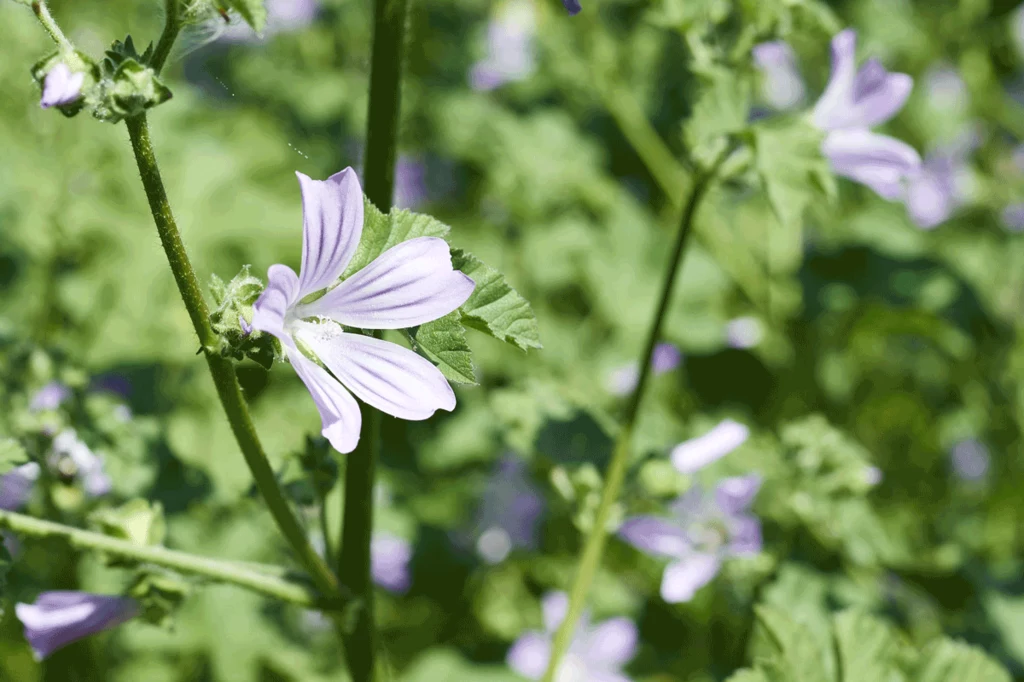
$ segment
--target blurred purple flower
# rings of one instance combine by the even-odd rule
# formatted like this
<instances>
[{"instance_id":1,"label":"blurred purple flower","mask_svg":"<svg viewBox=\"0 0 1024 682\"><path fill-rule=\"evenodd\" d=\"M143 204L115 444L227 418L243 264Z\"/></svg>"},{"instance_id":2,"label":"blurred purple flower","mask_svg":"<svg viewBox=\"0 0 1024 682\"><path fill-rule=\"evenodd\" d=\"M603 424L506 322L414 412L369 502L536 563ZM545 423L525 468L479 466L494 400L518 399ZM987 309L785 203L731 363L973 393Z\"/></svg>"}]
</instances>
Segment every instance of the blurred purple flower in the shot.
<instances>
[{"instance_id":1,"label":"blurred purple flower","mask_svg":"<svg viewBox=\"0 0 1024 682\"><path fill-rule=\"evenodd\" d=\"M782 41L773 41L756 45L752 50L754 61L762 74L761 95L763 99L771 108L782 111L794 109L803 102L806 94L805 86L796 64L796 55L788 44Z\"/></svg>"},{"instance_id":2,"label":"blurred purple flower","mask_svg":"<svg viewBox=\"0 0 1024 682\"><path fill-rule=\"evenodd\" d=\"M400 155L396 162L395 171L394 205L399 208L412 210L423 204L429 198L425 180L426 176L426 169L422 162L406 155Z\"/></svg>"},{"instance_id":3,"label":"blurred purple flower","mask_svg":"<svg viewBox=\"0 0 1024 682\"><path fill-rule=\"evenodd\" d=\"M705 434L679 444L671 451L671 459L674 466L680 473L691 474L720 459L742 445L749 438L749 427L729 419L725 419Z\"/></svg>"},{"instance_id":4,"label":"blurred purple flower","mask_svg":"<svg viewBox=\"0 0 1024 682\"><path fill-rule=\"evenodd\" d=\"M747 511L761 485L761 478L756 475L723 479L711 495L696 487L670 505L671 517L639 516L628 518L617 532L621 538L646 554L672 560L664 571L660 593L665 602L676 603L688 601L717 575L724 561L730 558L753 555L761 552L762 544L760 520Z\"/></svg>"},{"instance_id":5,"label":"blurred purple flower","mask_svg":"<svg viewBox=\"0 0 1024 682\"><path fill-rule=\"evenodd\" d=\"M15 607L16 615L23 625L25 637L32 649L37 660L41 660L57 650L77 640L117 626L139 614L138 603L131 599L72 591L53 591L41 593L34 604L17 603Z\"/></svg>"},{"instance_id":6,"label":"blurred purple flower","mask_svg":"<svg viewBox=\"0 0 1024 682\"><path fill-rule=\"evenodd\" d=\"M835 36L832 42L832 72L826 89L814 108L813 119L816 126L827 133L821 150L829 160L835 173L870 187L883 198L895 200L905 197L905 182L921 168L921 158L912 147L894 138L870 132L869 128L886 122L902 109L912 89L913 81L909 75L888 72L878 59L871 59L858 69L856 63L856 31L845 30Z\"/></svg>"},{"instance_id":7,"label":"blurred purple flower","mask_svg":"<svg viewBox=\"0 0 1024 682\"><path fill-rule=\"evenodd\" d=\"M562 0L564 6L570 15L576 15L581 11L582 7L579 0Z\"/></svg>"},{"instance_id":8,"label":"blurred purple flower","mask_svg":"<svg viewBox=\"0 0 1024 682\"><path fill-rule=\"evenodd\" d=\"M614 369L607 377L606 384L608 391L614 395L627 395L635 389L639 380L639 371L637 362ZM668 343L657 343L652 354L651 365L652 372L655 376L669 372L678 367L682 360L682 354L675 345Z\"/></svg>"},{"instance_id":9,"label":"blurred purple flower","mask_svg":"<svg viewBox=\"0 0 1024 682\"><path fill-rule=\"evenodd\" d=\"M96 497L110 493L112 482L104 470L101 457L92 452L88 446L80 440L73 429L66 429L57 435L53 440L49 465L59 472L68 473L69 468L89 496Z\"/></svg>"},{"instance_id":10,"label":"blurred purple flower","mask_svg":"<svg viewBox=\"0 0 1024 682\"><path fill-rule=\"evenodd\" d=\"M1016 203L1008 206L1004 209L1001 215L1002 221L1007 228L1014 232L1024 231L1024 203Z\"/></svg>"},{"instance_id":11,"label":"blurred purple flower","mask_svg":"<svg viewBox=\"0 0 1024 682\"><path fill-rule=\"evenodd\" d=\"M300 30L312 24L317 15L319 4L316 0L266 0L267 19L262 35L258 35L248 24L243 21L233 22L224 28L220 36L224 40L230 42L259 42L277 34ZM221 22L219 17L210 21Z\"/></svg>"},{"instance_id":12,"label":"blurred purple flower","mask_svg":"<svg viewBox=\"0 0 1024 682\"><path fill-rule=\"evenodd\" d=\"M951 461L954 474L962 481L978 481L984 479L989 471L991 460L990 454L985 445L976 439L971 438L957 442L951 449Z\"/></svg>"},{"instance_id":13,"label":"blurred purple flower","mask_svg":"<svg viewBox=\"0 0 1024 682\"><path fill-rule=\"evenodd\" d=\"M374 533L371 542L371 576L375 584L391 592L402 593L406 592L411 585L411 575L409 565L413 555L413 548L410 542L404 539L384 533Z\"/></svg>"},{"instance_id":14,"label":"blurred purple flower","mask_svg":"<svg viewBox=\"0 0 1024 682\"><path fill-rule=\"evenodd\" d=\"M489 23L487 33L487 56L472 67L469 79L472 88L483 91L495 89L506 83L522 80L532 74L535 68L533 41L536 30L535 11L531 0L511 0L501 7Z\"/></svg>"},{"instance_id":15,"label":"blurred purple flower","mask_svg":"<svg viewBox=\"0 0 1024 682\"><path fill-rule=\"evenodd\" d=\"M85 75L83 72L73 72L67 64L60 62L51 68L44 78L42 94L40 104L42 109L69 104L75 101L80 97Z\"/></svg>"},{"instance_id":16,"label":"blurred purple flower","mask_svg":"<svg viewBox=\"0 0 1024 682\"><path fill-rule=\"evenodd\" d=\"M585 613L579 621L575 635L555 677L558 682L629 682L629 678L621 670L636 654L638 635L636 625L628 618L613 618L594 625ZM541 631L527 631L508 650L506 661L511 668L525 677L535 680L542 678L550 659L553 635L565 617L568 607L568 597L564 592L546 594L542 601L545 630Z\"/></svg>"},{"instance_id":17,"label":"blurred purple flower","mask_svg":"<svg viewBox=\"0 0 1024 682\"><path fill-rule=\"evenodd\" d=\"M36 392L30 400L29 409L32 411L51 411L55 410L66 400L71 396L71 391L67 386L60 382L56 381L51 381Z\"/></svg>"},{"instance_id":18,"label":"blurred purple flower","mask_svg":"<svg viewBox=\"0 0 1024 682\"><path fill-rule=\"evenodd\" d=\"M488 564L499 564L516 548L533 548L536 544L536 527L543 510L543 498L529 479L525 462L513 455L505 455L498 463L485 489L478 514L476 549L478 555Z\"/></svg>"},{"instance_id":19,"label":"blurred purple flower","mask_svg":"<svg viewBox=\"0 0 1024 682\"><path fill-rule=\"evenodd\" d=\"M0 477L0 510L16 511L21 508L28 500L31 495L32 488L40 473L40 466L34 462L30 462L17 467Z\"/></svg>"},{"instance_id":20,"label":"blurred purple flower","mask_svg":"<svg viewBox=\"0 0 1024 682\"><path fill-rule=\"evenodd\" d=\"M726 342L729 347L739 349L748 349L756 346L763 340L764 332L761 322L753 316L743 316L730 320L726 325Z\"/></svg>"},{"instance_id":21,"label":"blurred purple flower","mask_svg":"<svg viewBox=\"0 0 1024 682\"><path fill-rule=\"evenodd\" d=\"M941 147L928 154L918 173L909 178L905 200L910 217L920 229L932 229L948 219L965 199L963 181L968 169L966 161L978 144L977 134L971 131L962 135L952 143Z\"/></svg>"}]
</instances>

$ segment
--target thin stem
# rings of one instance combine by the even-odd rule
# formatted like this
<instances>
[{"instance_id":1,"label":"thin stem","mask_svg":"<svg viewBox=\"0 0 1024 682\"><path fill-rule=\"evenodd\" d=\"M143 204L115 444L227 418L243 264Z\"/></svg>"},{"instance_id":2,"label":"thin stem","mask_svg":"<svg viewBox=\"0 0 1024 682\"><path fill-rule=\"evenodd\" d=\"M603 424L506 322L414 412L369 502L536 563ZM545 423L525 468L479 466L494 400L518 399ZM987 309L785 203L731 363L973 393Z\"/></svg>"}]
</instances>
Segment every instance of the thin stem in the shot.
<instances>
[{"instance_id":1,"label":"thin stem","mask_svg":"<svg viewBox=\"0 0 1024 682\"><path fill-rule=\"evenodd\" d=\"M350 673L356 682L379 681L387 677L378 647L374 617L373 586L370 575L370 548L373 524L374 484L376 463L379 453L382 415L374 408L364 406L365 417L359 447L346 460L343 522L337 570L340 580L362 603L346 647L346 656ZM364 171L366 196L383 212L389 212L392 203L401 93L401 79L404 62L406 28L409 0L374 0L374 26L369 95L367 141Z\"/></svg>"},{"instance_id":2,"label":"thin stem","mask_svg":"<svg viewBox=\"0 0 1024 682\"><path fill-rule=\"evenodd\" d=\"M158 75L161 71L170 53L172 47L182 27L179 4L180 0L165 0L165 22L163 30L153 54L150 65Z\"/></svg>"},{"instance_id":3,"label":"thin stem","mask_svg":"<svg viewBox=\"0 0 1024 682\"><path fill-rule=\"evenodd\" d=\"M44 28L58 46L65 50L69 51L74 49L72 44L62 31L50 12L44 0L35 0L32 4L32 8L38 19Z\"/></svg>"},{"instance_id":4,"label":"thin stem","mask_svg":"<svg viewBox=\"0 0 1024 682\"><path fill-rule=\"evenodd\" d=\"M326 604L310 586L275 575L281 569L213 559L155 546L144 546L128 541L12 512L0 510L0 527L23 537L61 538L77 549L99 551L128 560L166 567L183 573L200 576L218 582L237 585L264 595L312 608L323 608Z\"/></svg>"},{"instance_id":5,"label":"thin stem","mask_svg":"<svg viewBox=\"0 0 1024 682\"><path fill-rule=\"evenodd\" d=\"M671 299L692 229L697 209L714 176L714 169L697 177L684 207L677 237L667 268L660 296L640 360L640 375L636 386L629 400L606 476L606 480L593 525L585 542L576 576L571 588L569 606L565 618L556 634L544 682L553 682L559 665L571 642L579 619L584 609L590 587L600 563L607 536L607 528L612 508L620 493L629 461L631 439L650 372L652 358Z\"/></svg>"},{"instance_id":6,"label":"thin stem","mask_svg":"<svg viewBox=\"0 0 1024 682\"><path fill-rule=\"evenodd\" d=\"M169 204L150 139L145 114L126 120L135 157L158 232L181 295L205 354L208 366L224 410L247 464L275 522L320 591L332 596L338 595L339 585L333 573L311 545L303 528L279 485L254 427L231 361L219 355L214 347L215 337L209 322L209 313L195 274L187 255Z\"/></svg>"}]
</instances>

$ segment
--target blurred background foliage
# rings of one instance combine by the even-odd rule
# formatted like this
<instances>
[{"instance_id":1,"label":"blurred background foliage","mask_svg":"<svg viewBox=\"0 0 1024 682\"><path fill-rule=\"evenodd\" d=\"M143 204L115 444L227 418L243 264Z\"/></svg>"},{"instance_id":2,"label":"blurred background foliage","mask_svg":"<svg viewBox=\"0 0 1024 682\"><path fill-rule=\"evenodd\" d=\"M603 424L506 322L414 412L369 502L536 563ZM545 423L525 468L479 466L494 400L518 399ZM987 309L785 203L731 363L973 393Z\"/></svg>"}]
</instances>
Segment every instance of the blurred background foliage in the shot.
<instances>
[{"instance_id":1,"label":"blurred background foliage","mask_svg":"<svg viewBox=\"0 0 1024 682\"><path fill-rule=\"evenodd\" d=\"M784 38L796 48L809 93L821 92L828 75L828 40L841 25L859 29L861 50L916 78L910 105L887 128L925 154L970 129L979 140L964 173L969 196L950 219L928 232L914 225L904 208L843 180L831 202L806 190L804 220L777 220L764 193L727 184L715 189L700 216L663 336L685 354L680 368L657 377L643 406L622 514L645 511L652 499L691 484L665 465L670 448L728 416L752 426L749 442L696 477L705 482L757 471L766 482L753 508L764 522L765 548L757 557L734 562L690 603L669 606L657 596L662 565L613 539L592 595L596 617L629 615L640 627L641 645L628 674L649 682L724 680L755 652L754 607L781 609L808 628L827 625L830 613L853 606L872 612L922 646L941 633L978 645L1024 680L1024 457L1024 237L1003 214L1024 196L1024 172L1013 154L1024 138L1024 41L1017 2L1008 0L853 0L828 4L710 0L610 0L569 19L556 3L533 4L535 67L528 77L489 91L470 88L470 72L487 52L487 24L507 7L478 0L418 0L413 6L400 142L409 183L399 201L452 225L451 239L502 272L538 313L544 349L526 354L478 334L472 337L480 386L458 389L459 408L423 424L386 419L377 526L414 544L408 593L381 597L383 640L401 680L519 680L503 663L507 647L525 630L540 627L540 595L567 586L622 406L608 378L635 360L652 312L687 168L671 159L685 153L707 81L695 75L702 50L743 43L735 25L712 22L736 7L745 21L763 21L757 40ZM219 406L152 226L124 128L41 111L29 67L51 48L26 8L0 1L0 333L8 351L3 390L10 405L74 367L84 401L89 377L117 377L133 423L110 436L111 502L141 495L164 505L169 546L237 560L280 562L287 551L264 512ZM319 178L360 161L366 118L371 9L366 2L323 0L311 22L248 40L240 26L193 28L165 72L175 98L150 115L155 147L184 238L201 280L298 260L301 216L294 169ZM334 638L305 613L228 586L194 589L167 630L134 621L35 665L10 609L0 625L0 678L12 680L240 681L345 679ZM318 511L299 458L320 422L308 395L290 371L245 364L239 370L262 440L314 531ZM520 457L545 501L535 544L493 565L474 552L482 497L500 458ZM54 543L26 543L10 578L13 598L28 602L43 588L118 592L130 575ZM158 2L85 3L54 0L52 9L79 48L94 55L129 32L144 45L162 26ZM95 502L75 499L51 509L35 498L28 509L81 526ZM736 55L728 78L758 81L748 49ZM730 322L749 318L756 338L734 339ZM72 421L82 434L107 433L94 422ZM326 504L335 527L341 504L335 492Z\"/></svg>"}]
</instances>

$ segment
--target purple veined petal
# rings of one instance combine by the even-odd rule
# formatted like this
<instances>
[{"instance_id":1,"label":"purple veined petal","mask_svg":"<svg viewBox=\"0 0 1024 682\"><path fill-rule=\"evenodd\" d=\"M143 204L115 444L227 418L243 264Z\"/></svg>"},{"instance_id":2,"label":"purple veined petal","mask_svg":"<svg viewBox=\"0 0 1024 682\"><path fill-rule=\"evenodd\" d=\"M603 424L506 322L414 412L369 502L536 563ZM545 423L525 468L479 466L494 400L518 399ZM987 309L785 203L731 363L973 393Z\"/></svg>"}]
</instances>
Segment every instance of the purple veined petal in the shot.
<instances>
[{"instance_id":1,"label":"purple veined petal","mask_svg":"<svg viewBox=\"0 0 1024 682\"><path fill-rule=\"evenodd\" d=\"M580 0L562 0L563 4L570 15L576 15L583 9L579 1Z\"/></svg>"},{"instance_id":2,"label":"purple veined petal","mask_svg":"<svg viewBox=\"0 0 1024 682\"><path fill-rule=\"evenodd\" d=\"M671 459L675 468L682 473L693 473L725 456L743 444L749 438L749 428L744 425L727 418L721 422L710 431L702 436L686 441L676 446L671 453Z\"/></svg>"},{"instance_id":3,"label":"purple veined petal","mask_svg":"<svg viewBox=\"0 0 1024 682\"><path fill-rule=\"evenodd\" d=\"M662 599L669 603L681 603L690 601L700 589L709 583L719 572L721 565L719 560L716 556L708 554L693 554L668 566L664 572L660 591Z\"/></svg>"},{"instance_id":4,"label":"purple veined petal","mask_svg":"<svg viewBox=\"0 0 1024 682\"><path fill-rule=\"evenodd\" d=\"M453 269L448 244L442 239L431 237L418 237L394 246L318 300L297 308L298 317L327 316L344 325L366 329L398 329L416 326L439 318L455 310L467 300L476 284L464 274Z\"/></svg>"},{"instance_id":5,"label":"purple veined petal","mask_svg":"<svg viewBox=\"0 0 1024 682\"><path fill-rule=\"evenodd\" d=\"M619 528L618 535L626 542L643 552L656 557L681 558L690 551L691 545L684 528L668 519L655 516L635 516L627 519Z\"/></svg>"},{"instance_id":6,"label":"purple veined petal","mask_svg":"<svg viewBox=\"0 0 1024 682\"><path fill-rule=\"evenodd\" d=\"M749 556L758 554L762 549L763 543L760 520L752 515L742 514L729 519L730 536L728 546L729 553L734 556Z\"/></svg>"},{"instance_id":7,"label":"purple veined petal","mask_svg":"<svg viewBox=\"0 0 1024 682\"><path fill-rule=\"evenodd\" d=\"M362 234L364 214L363 194L355 170L347 168L323 181L315 181L300 172L296 172L302 192L303 218L303 249L297 298L301 298L332 285L342 273L354 254Z\"/></svg>"},{"instance_id":8,"label":"purple veined petal","mask_svg":"<svg viewBox=\"0 0 1024 682\"><path fill-rule=\"evenodd\" d=\"M756 474L744 476L726 478L717 485L715 491L715 499L718 507L725 515L732 515L746 510L753 501L759 491L762 484L762 477Z\"/></svg>"},{"instance_id":9,"label":"purple veined petal","mask_svg":"<svg viewBox=\"0 0 1024 682\"><path fill-rule=\"evenodd\" d=\"M815 106L813 112L813 123L822 130L832 130L842 127L846 116L846 111L852 103L852 93L857 72L856 65L856 46L857 36L855 30L847 29L836 35L831 42L832 63L829 81L823 94Z\"/></svg>"},{"instance_id":10,"label":"purple veined petal","mask_svg":"<svg viewBox=\"0 0 1024 682\"><path fill-rule=\"evenodd\" d=\"M412 583L409 565L413 555L413 547L407 540L386 534L376 532L371 539L371 573L374 583L392 592L401 593L407 592Z\"/></svg>"},{"instance_id":11,"label":"purple veined petal","mask_svg":"<svg viewBox=\"0 0 1024 682\"><path fill-rule=\"evenodd\" d=\"M111 596L69 591L42 592L34 604L17 603L15 607L16 615L23 625L25 636L38 660L45 658L53 652L77 640L117 626L139 614L138 604L134 600Z\"/></svg>"},{"instance_id":12,"label":"purple veined petal","mask_svg":"<svg viewBox=\"0 0 1024 682\"><path fill-rule=\"evenodd\" d=\"M791 47L783 41L773 41L755 45L752 51L754 62L763 74L762 97L773 109L785 111L795 108L804 100L806 89L796 63L796 56Z\"/></svg>"},{"instance_id":13,"label":"purple veined petal","mask_svg":"<svg viewBox=\"0 0 1024 682\"><path fill-rule=\"evenodd\" d=\"M542 633L532 631L524 633L512 646L506 656L506 662L511 669L529 679L538 680L543 677L551 655L551 641L549 636Z\"/></svg>"},{"instance_id":14,"label":"purple veined petal","mask_svg":"<svg viewBox=\"0 0 1024 682\"><path fill-rule=\"evenodd\" d=\"M913 79L907 74L888 72L879 60L872 58L867 61L858 72L853 86L853 106L849 111L846 125L841 126L847 128L853 127L860 128L871 127L882 124L890 119L903 108L913 88Z\"/></svg>"},{"instance_id":15,"label":"purple veined petal","mask_svg":"<svg viewBox=\"0 0 1024 682\"><path fill-rule=\"evenodd\" d=\"M452 411L456 404L455 394L441 372L429 361L410 350L391 342L357 334L342 332L333 324L313 324L300 322L296 324L296 336L309 346L317 356L343 385L361 400L393 416L408 420L423 420L429 418L439 409Z\"/></svg>"},{"instance_id":16,"label":"purple veined petal","mask_svg":"<svg viewBox=\"0 0 1024 682\"><path fill-rule=\"evenodd\" d=\"M0 477L0 510L17 511L29 500L35 482L38 478L40 473L40 466L35 462L29 462L13 469Z\"/></svg>"},{"instance_id":17,"label":"purple veined petal","mask_svg":"<svg viewBox=\"0 0 1024 682\"><path fill-rule=\"evenodd\" d=\"M610 670L619 670L636 655L638 639L638 630L636 625L631 619L619 617L606 620L596 625L582 638L580 654L592 667Z\"/></svg>"},{"instance_id":18,"label":"purple veined petal","mask_svg":"<svg viewBox=\"0 0 1024 682\"><path fill-rule=\"evenodd\" d=\"M678 367L682 360L682 355L677 346L670 343L658 343L653 350L651 363L652 371L655 375L662 374L673 370Z\"/></svg>"},{"instance_id":19,"label":"purple veined petal","mask_svg":"<svg viewBox=\"0 0 1024 682\"><path fill-rule=\"evenodd\" d=\"M43 109L68 104L77 100L80 96L85 74L81 72L73 72L67 64L60 62L50 69L44 79L40 105Z\"/></svg>"},{"instance_id":20,"label":"purple veined petal","mask_svg":"<svg viewBox=\"0 0 1024 682\"><path fill-rule=\"evenodd\" d=\"M822 145L822 152L829 160L834 172L869 187L885 199L894 200L902 198L906 191L905 186L908 178L920 172L921 162L919 154L910 146L897 139L865 130L842 130L829 133Z\"/></svg>"},{"instance_id":21,"label":"purple veined petal","mask_svg":"<svg viewBox=\"0 0 1024 682\"><path fill-rule=\"evenodd\" d=\"M558 591L546 593L541 602L544 626L547 632L554 633L561 624L565 617L568 610L569 602L568 594Z\"/></svg>"},{"instance_id":22,"label":"purple veined petal","mask_svg":"<svg viewBox=\"0 0 1024 682\"><path fill-rule=\"evenodd\" d=\"M358 443L361 427L361 413L355 400L339 382L318 365L305 357L293 346L286 344L287 354L296 373L310 392L321 416L322 424L322 434L336 450L343 454L351 453Z\"/></svg>"},{"instance_id":23,"label":"purple veined petal","mask_svg":"<svg viewBox=\"0 0 1024 682\"><path fill-rule=\"evenodd\" d=\"M283 328L285 319L289 309L299 298L299 279L292 269L285 265L275 264L268 269L268 282L267 286L253 306L252 328L272 334L283 341L287 335Z\"/></svg>"},{"instance_id":24,"label":"purple veined petal","mask_svg":"<svg viewBox=\"0 0 1024 682\"><path fill-rule=\"evenodd\" d=\"M71 390L64 384L58 381L51 381L37 391L33 396L28 407L32 411L49 411L56 410L66 400L71 397Z\"/></svg>"}]
</instances>

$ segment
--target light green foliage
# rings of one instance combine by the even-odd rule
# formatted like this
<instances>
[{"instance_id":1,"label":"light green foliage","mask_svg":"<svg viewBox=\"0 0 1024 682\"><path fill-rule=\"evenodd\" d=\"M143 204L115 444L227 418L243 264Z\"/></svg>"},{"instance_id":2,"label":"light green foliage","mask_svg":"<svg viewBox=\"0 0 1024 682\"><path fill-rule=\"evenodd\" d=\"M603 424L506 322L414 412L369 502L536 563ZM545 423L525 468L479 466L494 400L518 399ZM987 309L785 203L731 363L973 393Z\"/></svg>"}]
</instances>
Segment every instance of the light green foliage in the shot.
<instances>
[{"instance_id":1,"label":"light green foliage","mask_svg":"<svg viewBox=\"0 0 1024 682\"><path fill-rule=\"evenodd\" d=\"M162 506L158 503L152 503L142 499L134 499L118 507L108 507L98 510L91 515L90 520L103 533L144 546L159 545L163 544L166 528Z\"/></svg>"},{"instance_id":2,"label":"light green foliage","mask_svg":"<svg viewBox=\"0 0 1024 682\"><path fill-rule=\"evenodd\" d=\"M7 473L12 469L28 461L28 454L23 446L16 440L12 438L2 438L0 441L0 475Z\"/></svg>"},{"instance_id":3,"label":"light green foliage","mask_svg":"<svg viewBox=\"0 0 1024 682\"><path fill-rule=\"evenodd\" d=\"M821 155L820 148L824 135L803 119L792 119L788 121L765 123L754 128L755 166L773 211L781 224L785 233L795 232L799 235L804 212L814 199L821 196L833 196L835 192L835 183L826 161Z\"/></svg>"},{"instance_id":4,"label":"light green foliage","mask_svg":"<svg viewBox=\"0 0 1024 682\"><path fill-rule=\"evenodd\" d=\"M169 571L145 571L140 573L125 593L140 604L140 618L149 624L165 627L171 627L174 621L174 615L191 592L191 586L181 577Z\"/></svg>"}]
</instances>

